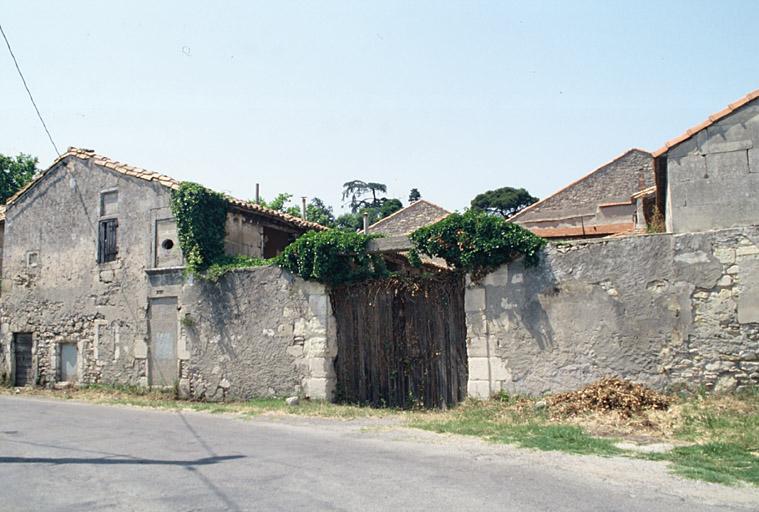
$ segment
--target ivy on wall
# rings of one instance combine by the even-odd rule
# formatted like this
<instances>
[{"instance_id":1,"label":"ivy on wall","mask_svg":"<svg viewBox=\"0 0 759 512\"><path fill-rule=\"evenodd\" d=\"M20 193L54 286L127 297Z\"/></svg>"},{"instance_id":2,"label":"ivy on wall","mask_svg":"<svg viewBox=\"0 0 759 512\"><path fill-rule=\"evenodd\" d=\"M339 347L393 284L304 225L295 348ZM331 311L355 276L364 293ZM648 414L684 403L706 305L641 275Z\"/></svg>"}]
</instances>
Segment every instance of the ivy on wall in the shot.
<instances>
[{"instance_id":1,"label":"ivy on wall","mask_svg":"<svg viewBox=\"0 0 759 512\"><path fill-rule=\"evenodd\" d=\"M275 260L276 264L308 280L314 280L333 285L371 278L383 277L388 274L381 255L369 253L367 249L368 242L374 237L354 232L333 229L319 232L312 231L303 235L289 245L284 250Z\"/></svg>"},{"instance_id":2,"label":"ivy on wall","mask_svg":"<svg viewBox=\"0 0 759 512\"><path fill-rule=\"evenodd\" d=\"M547 244L545 240L516 224L508 222L503 218L479 211L470 210L462 214L454 213L434 224L419 229L410 235L414 248L409 257L412 264L420 264L420 254L443 258L454 269L470 272L476 280L488 272L523 255L527 265L533 265L538 262L540 250Z\"/></svg>"},{"instance_id":3,"label":"ivy on wall","mask_svg":"<svg viewBox=\"0 0 759 512\"><path fill-rule=\"evenodd\" d=\"M200 273L215 263L223 261L224 257L224 245L225 231L228 203L222 194L210 190L196 183L188 182L182 182L178 189L172 191L171 200L171 209L176 221L180 246L186 259L187 271L191 273Z\"/></svg>"}]
</instances>

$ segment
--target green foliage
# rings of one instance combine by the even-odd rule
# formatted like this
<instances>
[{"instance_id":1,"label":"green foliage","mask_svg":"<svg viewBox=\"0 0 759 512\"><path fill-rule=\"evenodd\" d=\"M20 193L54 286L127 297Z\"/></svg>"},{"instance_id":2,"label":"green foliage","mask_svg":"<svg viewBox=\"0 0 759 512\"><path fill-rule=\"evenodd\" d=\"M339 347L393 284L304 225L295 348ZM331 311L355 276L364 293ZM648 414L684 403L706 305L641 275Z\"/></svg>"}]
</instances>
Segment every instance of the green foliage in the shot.
<instances>
[{"instance_id":1,"label":"green foliage","mask_svg":"<svg viewBox=\"0 0 759 512\"><path fill-rule=\"evenodd\" d=\"M222 194L210 190L196 183L182 182L178 190L172 190L171 209L176 220L180 245L186 260L188 273L199 273L224 257L224 248L225 228L228 203Z\"/></svg>"},{"instance_id":2,"label":"green foliage","mask_svg":"<svg viewBox=\"0 0 759 512\"><path fill-rule=\"evenodd\" d=\"M366 182L359 180L353 180L343 184L343 189L342 198L344 202L350 198L349 205L353 214L357 213L363 208L378 208L381 204L381 199L376 195L379 193L386 193L387 189L386 185L380 183ZM371 199L365 196L371 195Z\"/></svg>"},{"instance_id":3,"label":"green foliage","mask_svg":"<svg viewBox=\"0 0 759 512\"><path fill-rule=\"evenodd\" d=\"M314 197L308 202L306 213L307 220L314 222L327 227L336 227L336 221L332 207L327 205L318 197Z\"/></svg>"},{"instance_id":4,"label":"green foliage","mask_svg":"<svg viewBox=\"0 0 759 512\"><path fill-rule=\"evenodd\" d=\"M516 189L509 187L505 187L494 190L491 190L478 195L471 201L471 206L473 210L485 211L491 213L499 214L504 217L510 217L526 207L538 201L538 199L532 196L523 188Z\"/></svg>"},{"instance_id":5,"label":"green foliage","mask_svg":"<svg viewBox=\"0 0 759 512\"><path fill-rule=\"evenodd\" d=\"M37 158L22 153L14 157L12 157L0 154L0 204L4 204L8 199L32 179L36 171L36 166L38 162Z\"/></svg>"},{"instance_id":6,"label":"green foliage","mask_svg":"<svg viewBox=\"0 0 759 512\"><path fill-rule=\"evenodd\" d=\"M367 219L369 225L373 224L381 219L386 217L404 207L400 200L393 198L383 198L378 201L379 206L362 208L357 213L347 213L342 215L335 220L335 227L348 230L354 231L363 229L363 213L369 214Z\"/></svg>"},{"instance_id":7,"label":"green foliage","mask_svg":"<svg viewBox=\"0 0 759 512\"><path fill-rule=\"evenodd\" d=\"M259 205L278 211L280 211L294 216L301 217L301 209L296 205L290 204L293 195L288 193L279 193L272 201L268 202L261 198L258 202Z\"/></svg>"},{"instance_id":8,"label":"green foliage","mask_svg":"<svg viewBox=\"0 0 759 512\"><path fill-rule=\"evenodd\" d=\"M409 194L408 200L410 203L413 202L417 201L421 198L421 194L417 188L412 188Z\"/></svg>"},{"instance_id":9,"label":"green foliage","mask_svg":"<svg viewBox=\"0 0 759 512\"><path fill-rule=\"evenodd\" d=\"M418 252L433 257L441 257L454 268L472 273L477 277L521 256L525 257L526 264L533 265L538 261L540 251L546 243L543 239L518 225L508 222L502 218L479 211L469 210L463 214L455 213L432 225L421 228L410 235L414 247L412 258L418 259Z\"/></svg>"},{"instance_id":10,"label":"green foliage","mask_svg":"<svg viewBox=\"0 0 759 512\"><path fill-rule=\"evenodd\" d=\"M248 256L240 255L230 256L226 255L211 264L204 273L203 277L210 282L217 282L225 274L235 269L265 266L274 264L274 259L254 258Z\"/></svg>"},{"instance_id":11,"label":"green foliage","mask_svg":"<svg viewBox=\"0 0 759 512\"><path fill-rule=\"evenodd\" d=\"M278 265L308 280L314 280L330 284L336 284L383 276L387 273L382 257L367 253L367 244L372 237L358 233L333 229L319 232L314 231L308 232L286 247L276 259Z\"/></svg>"}]
</instances>

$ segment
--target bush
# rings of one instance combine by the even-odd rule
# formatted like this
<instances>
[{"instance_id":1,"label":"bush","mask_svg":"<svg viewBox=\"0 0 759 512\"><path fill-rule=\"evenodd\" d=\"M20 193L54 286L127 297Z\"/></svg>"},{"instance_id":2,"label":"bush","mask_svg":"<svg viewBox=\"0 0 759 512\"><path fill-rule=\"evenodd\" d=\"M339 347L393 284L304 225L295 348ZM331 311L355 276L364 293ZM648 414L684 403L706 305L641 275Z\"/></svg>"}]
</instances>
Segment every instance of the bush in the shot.
<instances>
[{"instance_id":1,"label":"bush","mask_svg":"<svg viewBox=\"0 0 759 512\"><path fill-rule=\"evenodd\" d=\"M187 270L191 273L198 273L224 257L224 245L226 218L228 206L227 201L222 194L210 190L196 183L182 182L177 190L172 190L171 209L176 221L180 245L187 263Z\"/></svg>"},{"instance_id":2,"label":"bush","mask_svg":"<svg viewBox=\"0 0 759 512\"><path fill-rule=\"evenodd\" d=\"M276 264L308 280L314 280L333 285L370 278L386 276L387 271L381 256L369 254L367 250L367 244L373 237L358 233L334 229L320 232L313 231L308 232L287 246L276 259Z\"/></svg>"},{"instance_id":3,"label":"bush","mask_svg":"<svg viewBox=\"0 0 759 512\"><path fill-rule=\"evenodd\" d=\"M476 278L523 255L527 265L534 265L539 259L540 250L545 246L546 241L518 225L508 222L502 218L481 211L469 210L463 214L455 213L436 223L419 229L409 236L414 245L410 260L418 263L420 254L443 258L453 268L472 273Z\"/></svg>"}]
</instances>

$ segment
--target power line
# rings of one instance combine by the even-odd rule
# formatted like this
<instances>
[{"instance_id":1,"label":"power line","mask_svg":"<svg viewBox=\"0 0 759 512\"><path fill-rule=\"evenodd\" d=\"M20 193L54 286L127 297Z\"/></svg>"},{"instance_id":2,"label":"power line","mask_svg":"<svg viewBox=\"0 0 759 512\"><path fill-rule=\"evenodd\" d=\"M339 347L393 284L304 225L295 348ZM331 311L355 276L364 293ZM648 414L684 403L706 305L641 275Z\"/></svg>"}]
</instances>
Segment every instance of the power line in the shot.
<instances>
[{"instance_id":1,"label":"power line","mask_svg":"<svg viewBox=\"0 0 759 512\"><path fill-rule=\"evenodd\" d=\"M57 155L61 157L61 154L57 147L34 99L25 79L14 54L8 39L1 25L0 26L0 31L6 44L15 66L33 106L42 125Z\"/></svg>"}]
</instances>

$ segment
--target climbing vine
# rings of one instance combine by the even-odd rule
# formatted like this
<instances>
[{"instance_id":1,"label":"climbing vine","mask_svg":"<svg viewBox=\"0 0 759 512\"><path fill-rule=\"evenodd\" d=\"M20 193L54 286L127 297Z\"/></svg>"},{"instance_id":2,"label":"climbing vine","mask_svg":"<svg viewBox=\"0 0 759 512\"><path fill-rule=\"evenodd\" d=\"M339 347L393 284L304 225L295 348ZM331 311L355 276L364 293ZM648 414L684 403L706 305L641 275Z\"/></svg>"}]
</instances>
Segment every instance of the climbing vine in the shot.
<instances>
[{"instance_id":1,"label":"climbing vine","mask_svg":"<svg viewBox=\"0 0 759 512\"><path fill-rule=\"evenodd\" d=\"M476 279L503 264L524 255L526 265L534 265L539 260L539 253L546 243L545 240L516 224L508 222L503 218L478 211L470 210L462 214L454 213L436 223L419 229L410 235L414 247L409 258L413 264L420 264L420 254L443 258L453 268L472 273Z\"/></svg>"},{"instance_id":2,"label":"climbing vine","mask_svg":"<svg viewBox=\"0 0 759 512\"><path fill-rule=\"evenodd\" d=\"M343 283L384 276L388 273L381 255L370 254L367 249L368 242L374 237L354 232L332 229L325 231L312 231L303 235L285 248L275 261L280 266L308 280L314 280L333 285Z\"/></svg>"},{"instance_id":3,"label":"climbing vine","mask_svg":"<svg viewBox=\"0 0 759 512\"><path fill-rule=\"evenodd\" d=\"M182 182L178 189L172 190L171 209L176 221L180 245L186 260L188 273L200 273L213 264L224 259L224 247L225 229L228 203L222 194L210 190L196 183L188 182Z\"/></svg>"}]
</instances>

